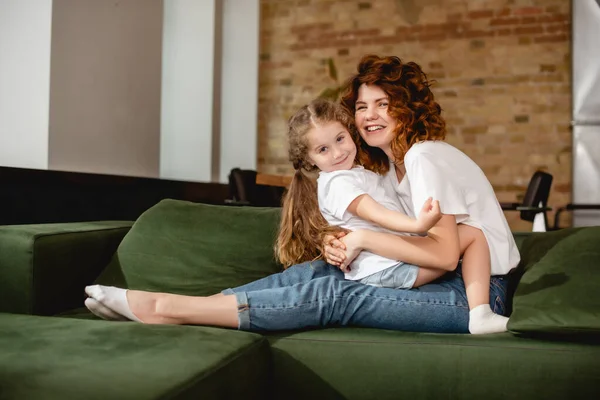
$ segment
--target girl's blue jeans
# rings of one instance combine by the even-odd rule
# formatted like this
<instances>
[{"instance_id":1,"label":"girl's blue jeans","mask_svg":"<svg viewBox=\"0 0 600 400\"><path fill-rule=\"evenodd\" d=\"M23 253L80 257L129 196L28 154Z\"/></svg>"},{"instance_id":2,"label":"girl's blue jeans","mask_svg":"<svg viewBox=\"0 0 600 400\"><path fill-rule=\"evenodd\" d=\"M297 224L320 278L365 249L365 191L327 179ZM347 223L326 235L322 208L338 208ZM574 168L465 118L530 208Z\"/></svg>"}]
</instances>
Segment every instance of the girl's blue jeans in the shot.
<instances>
[{"instance_id":1,"label":"girl's blue jeans","mask_svg":"<svg viewBox=\"0 0 600 400\"><path fill-rule=\"evenodd\" d=\"M375 287L344 279L343 273L336 267L321 261L316 261L293 266L284 271L236 288L223 290L223 294L235 294L238 303L239 329L247 331L265 331L288 330L315 327L352 325L357 326L408 331L457 333L468 333L469 311L463 279L459 268L432 283L408 290ZM490 306L494 312L504 315L508 278L504 276L492 276L490 284Z\"/></svg>"}]
</instances>

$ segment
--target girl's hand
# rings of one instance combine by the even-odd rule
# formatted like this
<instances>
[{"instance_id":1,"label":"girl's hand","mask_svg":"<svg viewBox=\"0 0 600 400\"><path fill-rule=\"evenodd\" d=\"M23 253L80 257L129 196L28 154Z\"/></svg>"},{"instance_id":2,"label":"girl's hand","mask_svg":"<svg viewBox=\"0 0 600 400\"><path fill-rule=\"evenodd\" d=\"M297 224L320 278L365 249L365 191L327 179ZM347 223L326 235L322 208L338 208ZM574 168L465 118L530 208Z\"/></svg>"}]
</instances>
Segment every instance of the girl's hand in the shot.
<instances>
[{"instance_id":1,"label":"girl's hand","mask_svg":"<svg viewBox=\"0 0 600 400\"><path fill-rule=\"evenodd\" d=\"M417 218L415 226L417 232L422 233L429 231L442 217L438 200L433 200L431 197L426 200Z\"/></svg>"},{"instance_id":2,"label":"girl's hand","mask_svg":"<svg viewBox=\"0 0 600 400\"><path fill-rule=\"evenodd\" d=\"M353 231L344 236L341 240L345 245L346 248L344 261L339 265L340 269L344 272L350 272L350 265L362 250L362 236L361 231Z\"/></svg>"},{"instance_id":3,"label":"girl's hand","mask_svg":"<svg viewBox=\"0 0 600 400\"><path fill-rule=\"evenodd\" d=\"M326 235L324 238L324 255L326 260L329 264L334 265L339 267L342 264L346 257L344 251L346 248L345 244L339 239L343 238L347 234L344 232L340 232L334 235Z\"/></svg>"}]
</instances>

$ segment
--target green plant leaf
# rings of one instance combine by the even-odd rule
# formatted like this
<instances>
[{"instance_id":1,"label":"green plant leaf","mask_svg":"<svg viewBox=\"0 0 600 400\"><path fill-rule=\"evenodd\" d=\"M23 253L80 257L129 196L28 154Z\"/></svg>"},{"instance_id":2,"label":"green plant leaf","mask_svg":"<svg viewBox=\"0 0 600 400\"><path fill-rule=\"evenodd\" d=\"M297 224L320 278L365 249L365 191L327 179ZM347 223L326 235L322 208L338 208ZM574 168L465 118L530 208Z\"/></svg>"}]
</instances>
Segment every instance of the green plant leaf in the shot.
<instances>
[{"instance_id":1,"label":"green plant leaf","mask_svg":"<svg viewBox=\"0 0 600 400\"><path fill-rule=\"evenodd\" d=\"M329 76L335 81L337 82L338 81L337 70L334 60L331 58L329 58L328 61Z\"/></svg>"},{"instance_id":2,"label":"green plant leaf","mask_svg":"<svg viewBox=\"0 0 600 400\"><path fill-rule=\"evenodd\" d=\"M329 87L331 88L326 88L320 93L318 97L334 101L337 101L340 93L341 89L340 87Z\"/></svg>"}]
</instances>

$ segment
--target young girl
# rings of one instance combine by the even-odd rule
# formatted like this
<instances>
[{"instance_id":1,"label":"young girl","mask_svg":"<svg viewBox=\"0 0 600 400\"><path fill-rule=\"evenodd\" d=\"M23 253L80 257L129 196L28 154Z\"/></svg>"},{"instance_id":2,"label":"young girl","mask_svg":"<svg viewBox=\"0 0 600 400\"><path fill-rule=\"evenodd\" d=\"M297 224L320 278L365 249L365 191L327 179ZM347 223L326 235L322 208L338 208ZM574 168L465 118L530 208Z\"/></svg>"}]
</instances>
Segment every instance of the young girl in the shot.
<instances>
[{"instance_id":1,"label":"young girl","mask_svg":"<svg viewBox=\"0 0 600 400\"><path fill-rule=\"evenodd\" d=\"M287 266L298 263L305 254L299 253L296 258L288 256L287 249L313 247L312 238L301 235L311 226L319 226L313 219L321 220L315 202L306 201L317 196L320 212L328 224L348 230L365 229L399 234L399 232L426 233L441 217L438 202L427 199L417 219L410 218L404 214L394 194L388 196L383 186L382 176L356 165L357 149L354 141L359 136L353 128L352 120L339 104L318 99L300 109L289 121L289 137L290 159L297 169L283 207L283 216L292 215L292 219L283 217L278 245L280 260ZM380 287L409 288L427 283L443 274L443 270L420 269L416 266L363 251L344 269L345 278ZM316 194L313 185L301 185L305 179L314 181L314 177L306 177L304 173L308 173L319 170ZM293 215L294 204L298 204L302 201L315 207L302 209L303 217Z\"/></svg>"}]
</instances>

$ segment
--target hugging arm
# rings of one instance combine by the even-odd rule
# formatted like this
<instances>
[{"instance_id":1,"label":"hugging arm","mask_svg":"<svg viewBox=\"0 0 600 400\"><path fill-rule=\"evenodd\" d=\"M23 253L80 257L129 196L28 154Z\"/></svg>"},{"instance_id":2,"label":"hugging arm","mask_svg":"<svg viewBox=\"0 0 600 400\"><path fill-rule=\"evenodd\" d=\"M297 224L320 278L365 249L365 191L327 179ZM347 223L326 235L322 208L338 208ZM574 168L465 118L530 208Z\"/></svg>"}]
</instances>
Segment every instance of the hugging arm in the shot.
<instances>
[{"instance_id":1,"label":"hugging arm","mask_svg":"<svg viewBox=\"0 0 600 400\"><path fill-rule=\"evenodd\" d=\"M344 267L352 261L360 251L365 250L386 257L429 268L436 268L450 271L456 268L460 255L460 246L455 215L442 215L442 217L434 227L430 229L426 237L402 236L386 233L363 230L352 232L341 239L346 247L346 258L340 266ZM339 254L340 252L327 245L326 252L329 262L338 266L334 259L329 258L329 253Z\"/></svg>"}]
</instances>

